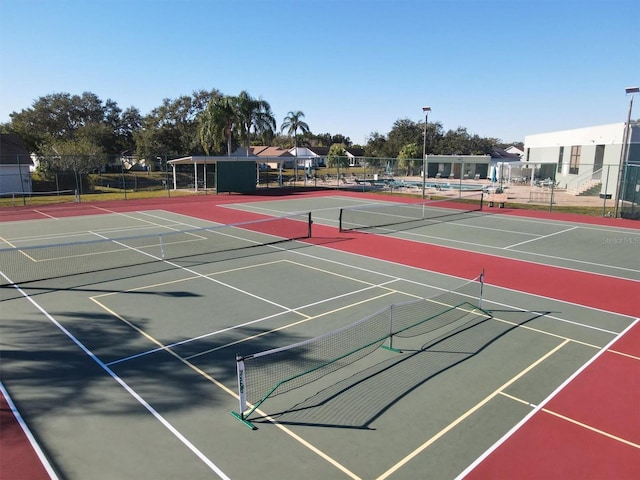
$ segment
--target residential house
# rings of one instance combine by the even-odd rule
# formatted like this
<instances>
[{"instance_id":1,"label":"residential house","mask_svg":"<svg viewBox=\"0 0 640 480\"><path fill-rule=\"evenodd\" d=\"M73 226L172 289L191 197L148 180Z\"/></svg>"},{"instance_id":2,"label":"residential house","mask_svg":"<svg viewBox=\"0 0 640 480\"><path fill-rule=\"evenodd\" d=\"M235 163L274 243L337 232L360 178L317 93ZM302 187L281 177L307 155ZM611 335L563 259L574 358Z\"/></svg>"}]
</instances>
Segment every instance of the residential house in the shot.
<instances>
[{"instance_id":1,"label":"residential house","mask_svg":"<svg viewBox=\"0 0 640 480\"><path fill-rule=\"evenodd\" d=\"M298 159L299 166L305 169L321 167L326 166L326 158L329 152L329 147L294 147L288 150L292 155Z\"/></svg>"},{"instance_id":2,"label":"residential house","mask_svg":"<svg viewBox=\"0 0 640 480\"><path fill-rule=\"evenodd\" d=\"M349 160L349 167L357 167L364 166L366 162L364 157L365 153L363 148L357 148L349 147L345 149L346 155Z\"/></svg>"},{"instance_id":3,"label":"residential house","mask_svg":"<svg viewBox=\"0 0 640 480\"><path fill-rule=\"evenodd\" d=\"M241 147L234 151L231 156L234 157L258 157L256 160L261 168L279 169L280 167L285 168L295 168L295 157L291 154L289 150L283 149L279 147L265 146L251 146L248 153L246 147Z\"/></svg>"}]
</instances>

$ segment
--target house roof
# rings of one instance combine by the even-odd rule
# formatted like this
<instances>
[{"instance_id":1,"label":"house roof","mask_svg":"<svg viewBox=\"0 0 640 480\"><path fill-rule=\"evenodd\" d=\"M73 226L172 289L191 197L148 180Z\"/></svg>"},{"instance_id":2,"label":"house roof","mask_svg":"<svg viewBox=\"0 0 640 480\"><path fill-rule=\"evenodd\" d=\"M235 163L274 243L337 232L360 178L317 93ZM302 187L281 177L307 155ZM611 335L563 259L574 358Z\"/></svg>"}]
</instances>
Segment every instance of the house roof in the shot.
<instances>
[{"instance_id":1,"label":"house roof","mask_svg":"<svg viewBox=\"0 0 640 480\"><path fill-rule=\"evenodd\" d=\"M263 146L258 146L254 147L251 147L251 153L259 157L294 157L288 150L283 149L279 147Z\"/></svg>"},{"instance_id":2,"label":"house roof","mask_svg":"<svg viewBox=\"0 0 640 480\"><path fill-rule=\"evenodd\" d=\"M232 161L237 162L243 162L247 161L256 162L256 156L237 156L233 157L225 156L188 156L170 160L166 163L173 165L194 164L200 165L205 164L214 164L218 162L228 162Z\"/></svg>"},{"instance_id":3,"label":"house roof","mask_svg":"<svg viewBox=\"0 0 640 480\"><path fill-rule=\"evenodd\" d=\"M241 147L232 153L232 157L277 157L294 157L288 150L283 149L279 147L265 146L251 146L249 149L249 155L247 155L247 151L245 147Z\"/></svg>"},{"instance_id":4,"label":"house roof","mask_svg":"<svg viewBox=\"0 0 640 480\"><path fill-rule=\"evenodd\" d=\"M0 164L7 165L16 165L18 164L32 166L33 162L29 154L20 137L20 136L13 134L0 134Z\"/></svg>"},{"instance_id":5,"label":"house roof","mask_svg":"<svg viewBox=\"0 0 640 480\"><path fill-rule=\"evenodd\" d=\"M494 148L491 153L491 160L510 161L518 161L521 159L520 155L513 153L509 153L504 149L498 148Z\"/></svg>"},{"instance_id":6,"label":"house roof","mask_svg":"<svg viewBox=\"0 0 640 480\"><path fill-rule=\"evenodd\" d=\"M360 157L364 156L365 152L363 148L356 148L350 147L345 149L347 153L355 157Z\"/></svg>"},{"instance_id":7,"label":"house roof","mask_svg":"<svg viewBox=\"0 0 640 480\"><path fill-rule=\"evenodd\" d=\"M322 146L320 147L304 147L306 148L313 153L319 156L324 156L328 155L329 151L329 147Z\"/></svg>"}]
</instances>

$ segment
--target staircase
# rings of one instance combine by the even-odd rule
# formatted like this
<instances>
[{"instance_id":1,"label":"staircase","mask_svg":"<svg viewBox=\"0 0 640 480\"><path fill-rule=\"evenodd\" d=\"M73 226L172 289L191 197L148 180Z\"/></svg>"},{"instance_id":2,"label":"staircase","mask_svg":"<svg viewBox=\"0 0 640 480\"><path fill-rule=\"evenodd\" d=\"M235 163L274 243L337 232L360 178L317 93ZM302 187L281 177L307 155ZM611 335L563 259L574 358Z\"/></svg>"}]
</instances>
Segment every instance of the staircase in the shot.
<instances>
[{"instance_id":1,"label":"staircase","mask_svg":"<svg viewBox=\"0 0 640 480\"><path fill-rule=\"evenodd\" d=\"M592 180L581 185L575 190L570 192L577 196L599 196L602 188L602 180Z\"/></svg>"}]
</instances>

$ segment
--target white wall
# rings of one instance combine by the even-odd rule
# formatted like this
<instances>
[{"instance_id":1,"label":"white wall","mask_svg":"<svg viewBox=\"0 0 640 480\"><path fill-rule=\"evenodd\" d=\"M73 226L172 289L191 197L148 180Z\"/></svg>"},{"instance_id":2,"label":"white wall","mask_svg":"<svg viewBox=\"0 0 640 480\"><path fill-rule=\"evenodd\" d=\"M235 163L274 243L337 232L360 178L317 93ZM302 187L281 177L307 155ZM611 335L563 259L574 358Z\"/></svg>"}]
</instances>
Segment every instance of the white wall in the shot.
<instances>
[{"instance_id":1,"label":"white wall","mask_svg":"<svg viewBox=\"0 0 640 480\"><path fill-rule=\"evenodd\" d=\"M623 140L625 122L613 124L552 132L533 135L529 135L525 137L525 155L527 148L537 148L559 146L564 145L615 144L622 144Z\"/></svg>"},{"instance_id":2,"label":"white wall","mask_svg":"<svg viewBox=\"0 0 640 480\"><path fill-rule=\"evenodd\" d=\"M23 165L0 165L0 194L13 193L31 193L32 187L29 169L29 166Z\"/></svg>"},{"instance_id":3,"label":"white wall","mask_svg":"<svg viewBox=\"0 0 640 480\"><path fill-rule=\"evenodd\" d=\"M556 179L562 188L566 186L569 190L575 190L592 180L602 180L602 193L615 194L616 184L624 138L625 122L611 124L525 136L525 153L522 159L530 164L557 164L559 159L560 147L564 147L562 171L556 173ZM581 146L579 171L577 175L569 174L569 168L572 146ZM594 173L593 166L596 159L596 150L598 145L604 145L603 168L601 174Z\"/></svg>"}]
</instances>

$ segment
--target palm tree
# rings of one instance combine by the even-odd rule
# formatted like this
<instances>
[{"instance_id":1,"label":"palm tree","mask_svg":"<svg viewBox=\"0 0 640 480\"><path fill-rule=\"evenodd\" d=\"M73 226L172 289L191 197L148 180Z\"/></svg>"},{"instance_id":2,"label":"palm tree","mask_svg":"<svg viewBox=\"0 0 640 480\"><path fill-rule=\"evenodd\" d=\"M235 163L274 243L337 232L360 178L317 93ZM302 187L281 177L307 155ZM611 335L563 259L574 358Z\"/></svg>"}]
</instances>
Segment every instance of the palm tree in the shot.
<instances>
[{"instance_id":1,"label":"palm tree","mask_svg":"<svg viewBox=\"0 0 640 480\"><path fill-rule=\"evenodd\" d=\"M301 120L306 115L301 111L295 111L297 112L290 111L284 119L281 128L281 133L287 128L287 134L294 137L294 143L297 153L297 131L300 130L304 134L309 132L309 128L308 124Z\"/></svg>"},{"instance_id":2,"label":"palm tree","mask_svg":"<svg viewBox=\"0 0 640 480\"><path fill-rule=\"evenodd\" d=\"M200 142L206 154L209 155L211 146L216 150L221 150L224 143L226 142L227 155L231 156L233 130L237 123L237 115L235 106L237 102L233 97L225 96L227 97L221 97L212 98L203 112L200 119Z\"/></svg>"},{"instance_id":3,"label":"palm tree","mask_svg":"<svg viewBox=\"0 0 640 480\"><path fill-rule=\"evenodd\" d=\"M253 127L255 135L273 134L276 127L276 123L269 103L261 99L256 99L250 96L247 91L242 91L235 99L235 110L241 135L244 141L248 157L251 144L251 130Z\"/></svg>"},{"instance_id":4,"label":"palm tree","mask_svg":"<svg viewBox=\"0 0 640 480\"><path fill-rule=\"evenodd\" d=\"M309 127L307 123L301 120L305 114L301 111L290 111L284 119L281 128L281 132L287 129L287 134L294 137L295 155L296 158L295 163L295 171L294 173L297 180L297 169L298 165L297 154L297 131L300 130L304 134L309 132Z\"/></svg>"}]
</instances>

